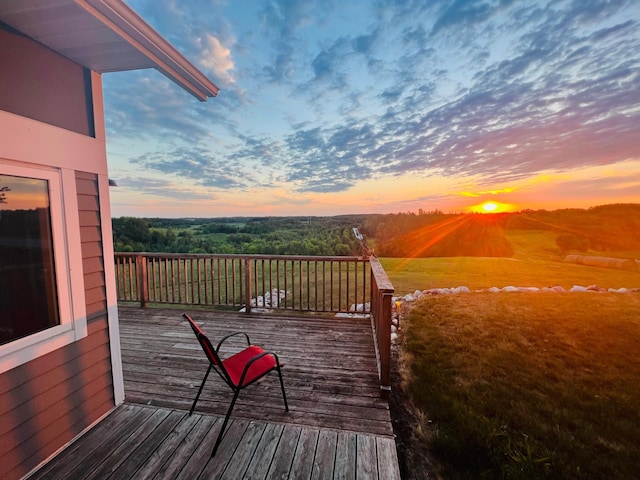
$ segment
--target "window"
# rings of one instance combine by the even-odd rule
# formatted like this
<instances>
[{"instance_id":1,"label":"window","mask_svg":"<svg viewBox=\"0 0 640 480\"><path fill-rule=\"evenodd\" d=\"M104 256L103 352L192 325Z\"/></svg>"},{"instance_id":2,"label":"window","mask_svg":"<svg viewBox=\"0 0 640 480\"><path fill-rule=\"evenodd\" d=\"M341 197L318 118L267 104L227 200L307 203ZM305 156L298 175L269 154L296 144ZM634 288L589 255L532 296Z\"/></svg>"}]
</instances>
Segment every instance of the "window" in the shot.
<instances>
[{"instance_id":1,"label":"window","mask_svg":"<svg viewBox=\"0 0 640 480\"><path fill-rule=\"evenodd\" d=\"M0 160L0 373L38 357L86 336L86 309L84 305L84 294L77 205L74 170L27 166L15 162L5 163Z\"/></svg>"},{"instance_id":2,"label":"window","mask_svg":"<svg viewBox=\"0 0 640 480\"><path fill-rule=\"evenodd\" d=\"M60 324L58 308L53 249L48 180L4 175L0 175L0 310L3 314L0 318L0 344L4 344Z\"/></svg>"}]
</instances>

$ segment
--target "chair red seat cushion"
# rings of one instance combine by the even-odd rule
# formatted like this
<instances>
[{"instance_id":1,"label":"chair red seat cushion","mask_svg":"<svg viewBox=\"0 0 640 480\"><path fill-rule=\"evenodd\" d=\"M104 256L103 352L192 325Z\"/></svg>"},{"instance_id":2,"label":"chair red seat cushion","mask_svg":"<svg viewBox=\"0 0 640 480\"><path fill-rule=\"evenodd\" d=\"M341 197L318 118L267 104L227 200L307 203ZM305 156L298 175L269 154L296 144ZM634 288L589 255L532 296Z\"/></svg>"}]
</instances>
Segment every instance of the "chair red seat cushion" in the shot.
<instances>
[{"instance_id":1,"label":"chair red seat cushion","mask_svg":"<svg viewBox=\"0 0 640 480\"><path fill-rule=\"evenodd\" d=\"M263 349L257 346L252 345L224 360L223 361L224 366L231 380L235 386L244 386L261 377L276 367L276 362L273 356L268 354L255 361L249 369L245 377L242 385L240 385L241 376L247 363L254 357L263 353Z\"/></svg>"}]
</instances>

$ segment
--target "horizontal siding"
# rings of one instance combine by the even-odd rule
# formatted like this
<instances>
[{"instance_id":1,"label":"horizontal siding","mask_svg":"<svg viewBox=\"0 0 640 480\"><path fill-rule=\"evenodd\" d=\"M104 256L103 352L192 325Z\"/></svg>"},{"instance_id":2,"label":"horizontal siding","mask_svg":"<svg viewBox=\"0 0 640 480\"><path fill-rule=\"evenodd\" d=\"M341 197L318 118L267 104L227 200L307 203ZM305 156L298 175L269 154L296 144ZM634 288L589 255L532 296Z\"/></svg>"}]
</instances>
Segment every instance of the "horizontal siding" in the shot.
<instances>
[{"instance_id":1,"label":"horizontal siding","mask_svg":"<svg viewBox=\"0 0 640 480\"><path fill-rule=\"evenodd\" d=\"M81 237L85 242L94 241L101 241L101 232L99 227L95 226L90 226L86 227L81 227L80 230Z\"/></svg>"},{"instance_id":2,"label":"horizontal siding","mask_svg":"<svg viewBox=\"0 0 640 480\"><path fill-rule=\"evenodd\" d=\"M82 418L76 423L69 423L75 416L67 414L38 431L38 435L21 444L19 452L49 452L45 458L41 459L34 455L26 458L4 477L2 480L19 479L39 465L45 459L72 440L86 428L105 414L113 407L113 401L101 401L112 388L107 388L98 395L88 398L83 405ZM8 466L21 457L13 457L15 451L0 457L0 464Z\"/></svg>"},{"instance_id":3,"label":"horizontal siding","mask_svg":"<svg viewBox=\"0 0 640 480\"><path fill-rule=\"evenodd\" d=\"M88 324L107 317L107 309L104 302L100 301L92 304L88 304L86 308L87 308L87 316Z\"/></svg>"},{"instance_id":4,"label":"horizontal siding","mask_svg":"<svg viewBox=\"0 0 640 480\"><path fill-rule=\"evenodd\" d=\"M78 195L78 205L79 209L84 210L94 210L99 208L98 197L91 195Z\"/></svg>"},{"instance_id":5,"label":"horizontal siding","mask_svg":"<svg viewBox=\"0 0 640 480\"><path fill-rule=\"evenodd\" d=\"M0 415L0 465L14 473L2 478L19 478L73 438L113 406L111 370L108 333L105 328L106 322L102 322L101 328L93 327L94 333L81 340L7 372L0 379L1 402L3 411ZM56 437L60 443L51 442Z\"/></svg>"},{"instance_id":6,"label":"horizontal siding","mask_svg":"<svg viewBox=\"0 0 640 480\"><path fill-rule=\"evenodd\" d=\"M83 259L86 258L102 258L102 246L100 242L82 242L81 246Z\"/></svg>"},{"instance_id":7,"label":"horizontal siding","mask_svg":"<svg viewBox=\"0 0 640 480\"><path fill-rule=\"evenodd\" d=\"M108 324L97 175L83 172L76 172L81 242L81 250L85 288L85 296L88 336L80 340L6 372L0 376L0 477L8 480L19 479L71 440L112 408L114 404Z\"/></svg>"},{"instance_id":8,"label":"horizontal siding","mask_svg":"<svg viewBox=\"0 0 640 480\"><path fill-rule=\"evenodd\" d=\"M58 349L29 363L27 368L18 367L7 372L0 379L0 391L7 394L17 401L0 403L0 433L6 430L7 424L2 416L10 410L12 404L20 404L25 403L47 392L61 383L67 382L83 372L84 368L102 360L103 356L93 354L93 350L105 350L108 355L108 339L104 327L96 327L94 332L77 343L76 349ZM40 376L39 381L35 384L29 380L34 375L30 372L37 372ZM86 351L92 351L93 362L86 360ZM62 364L65 368L59 368ZM16 413L12 415L20 415Z\"/></svg>"},{"instance_id":9,"label":"horizontal siding","mask_svg":"<svg viewBox=\"0 0 640 480\"><path fill-rule=\"evenodd\" d=\"M98 272L104 275L104 263L102 257L95 257L91 258L83 259L83 270L85 274Z\"/></svg>"},{"instance_id":10,"label":"horizontal siding","mask_svg":"<svg viewBox=\"0 0 640 480\"><path fill-rule=\"evenodd\" d=\"M104 287L105 285L104 275L101 274L101 272L92 272L84 275L84 281L86 289L90 289L98 287Z\"/></svg>"},{"instance_id":11,"label":"horizontal siding","mask_svg":"<svg viewBox=\"0 0 640 480\"><path fill-rule=\"evenodd\" d=\"M100 226L100 218L98 212L88 211L80 211L79 214L80 220L80 224L86 226Z\"/></svg>"}]
</instances>

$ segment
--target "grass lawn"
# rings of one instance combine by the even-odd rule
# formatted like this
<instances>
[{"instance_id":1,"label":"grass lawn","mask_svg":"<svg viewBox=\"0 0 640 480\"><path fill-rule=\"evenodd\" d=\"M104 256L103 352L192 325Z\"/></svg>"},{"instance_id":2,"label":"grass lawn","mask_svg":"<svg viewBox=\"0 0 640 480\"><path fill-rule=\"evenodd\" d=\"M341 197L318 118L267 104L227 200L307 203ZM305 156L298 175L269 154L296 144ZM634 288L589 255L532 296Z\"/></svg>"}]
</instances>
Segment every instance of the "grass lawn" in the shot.
<instances>
[{"instance_id":1,"label":"grass lawn","mask_svg":"<svg viewBox=\"0 0 640 480\"><path fill-rule=\"evenodd\" d=\"M445 479L507 478L522 479L636 479L640 468L640 294L576 293L539 293L476 293L429 297L417 303L403 321L404 341L402 358L404 388L414 404L423 414L418 428L434 454Z\"/></svg>"},{"instance_id":2,"label":"grass lawn","mask_svg":"<svg viewBox=\"0 0 640 480\"><path fill-rule=\"evenodd\" d=\"M473 290L494 287L500 288L510 285L522 287L530 286L539 287L558 285L568 289L575 285L597 285L604 288L640 288L640 271L635 272L586 266L563 262L555 242L557 234L547 231L525 230L511 230L506 232L507 237L514 249L514 256L509 258L497 257L450 257L428 258L382 258L381 262L395 288L396 294L401 295L420 289L466 286ZM611 256L623 258L640 258L640 252L591 252L586 255Z\"/></svg>"}]
</instances>

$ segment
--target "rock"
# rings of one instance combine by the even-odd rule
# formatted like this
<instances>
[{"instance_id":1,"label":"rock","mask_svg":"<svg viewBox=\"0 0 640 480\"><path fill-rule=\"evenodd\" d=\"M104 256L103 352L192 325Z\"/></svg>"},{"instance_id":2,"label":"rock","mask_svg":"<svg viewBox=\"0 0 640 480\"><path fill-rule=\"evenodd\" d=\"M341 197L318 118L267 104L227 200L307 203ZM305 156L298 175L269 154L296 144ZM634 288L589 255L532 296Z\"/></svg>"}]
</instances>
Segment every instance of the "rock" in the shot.
<instances>
[{"instance_id":1,"label":"rock","mask_svg":"<svg viewBox=\"0 0 640 480\"><path fill-rule=\"evenodd\" d=\"M586 292L587 290L587 288L583 286L575 285L568 291L573 292Z\"/></svg>"},{"instance_id":2,"label":"rock","mask_svg":"<svg viewBox=\"0 0 640 480\"><path fill-rule=\"evenodd\" d=\"M502 291L498 288L496 287L492 287L487 290L488 291L494 293L495 293Z\"/></svg>"},{"instance_id":3,"label":"rock","mask_svg":"<svg viewBox=\"0 0 640 480\"><path fill-rule=\"evenodd\" d=\"M365 304L360 303L358 304L352 304L350 307L350 311L353 312L363 312L365 309Z\"/></svg>"},{"instance_id":4,"label":"rock","mask_svg":"<svg viewBox=\"0 0 640 480\"><path fill-rule=\"evenodd\" d=\"M502 291L507 292L513 292L518 291L518 288L514 286L505 286L502 290Z\"/></svg>"},{"instance_id":5,"label":"rock","mask_svg":"<svg viewBox=\"0 0 640 480\"><path fill-rule=\"evenodd\" d=\"M396 333L391 333L391 337L390 338L392 343L395 344L397 340L398 336L398 334Z\"/></svg>"}]
</instances>

